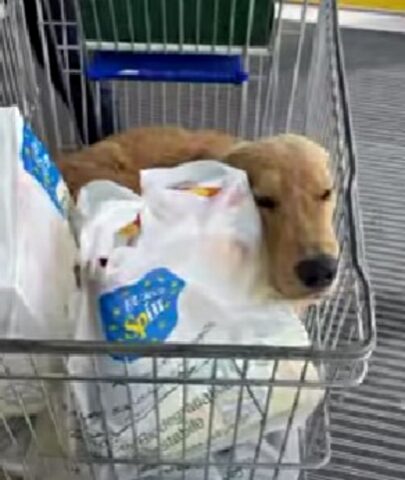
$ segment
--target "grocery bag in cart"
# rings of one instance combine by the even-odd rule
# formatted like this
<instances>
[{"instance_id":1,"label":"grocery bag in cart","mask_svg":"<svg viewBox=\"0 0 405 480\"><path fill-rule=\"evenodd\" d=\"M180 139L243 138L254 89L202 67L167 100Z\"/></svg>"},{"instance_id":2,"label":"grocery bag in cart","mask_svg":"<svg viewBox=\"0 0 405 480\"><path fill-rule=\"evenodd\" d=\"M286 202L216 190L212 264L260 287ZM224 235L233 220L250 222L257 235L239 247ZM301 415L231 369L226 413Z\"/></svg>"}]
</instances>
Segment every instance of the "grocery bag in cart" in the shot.
<instances>
[{"instance_id":1,"label":"grocery bag in cart","mask_svg":"<svg viewBox=\"0 0 405 480\"><path fill-rule=\"evenodd\" d=\"M68 303L75 286L73 270L76 253L76 246L67 221L67 212L69 200L67 188L44 146L36 136L28 123L26 123L16 107L0 108L0 206L0 299L0 337L24 339L54 339L71 337L74 329L68 315ZM4 416L36 413L44 407L44 395L39 382L2 380L0 384L0 410ZM32 375L48 372L53 368L48 357L43 355L34 359L24 354L2 354L0 358L0 374L6 377L11 371L13 375Z\"/></svg>"},{"instance_id":2,"label":"grocery bag in cart","mask_svg":"<svg viewBox=\"0 0 405 480\"><path fill-rule=\"evenodd\" d=\"M77 339L106 339L112 342L133 344L170 342L201 344L308 346L309 341L304 327L288 302L271 300L263 269L263 260L261 222L244 172L214 161L203 161L168 169L159 169L141 172L142 199L127 190L108 182L92 182L81 191L78 202L83 284L79 298ZM274 387L267 409L267 386L254 386L254 380L299 382L304 362L222 359L148 358L135 354L87 357L71 356L68 370L72 376L136 378L137 382L74 382L75 402L85 425L86 444L92 454L123 459L132 458L178 460L186 450L188 460L202 458L209 438L211 454L215 455L237 447L239 456L248 450L252 455L264 420L264 434L285 429L292 409L296 406L292 430L303 424L318 404L323 392L316 389L303 391L297 400L297 387ZM120 480L134 478L133 471L125 465L115 465ZM319 381L316 369L310 364L306 364L306 380ZM197 380L215 378L226 382L214 388L206 381ZM154 478L156 468L146 468L141 474L146 478ZM169 468L164 476L176 475L176 471ZM241 384L250 382L241 397ZM235 443L235 423L239 432ZM233 386L226 386L227 380L234 381Z\"/></svg>"}]
</instances>

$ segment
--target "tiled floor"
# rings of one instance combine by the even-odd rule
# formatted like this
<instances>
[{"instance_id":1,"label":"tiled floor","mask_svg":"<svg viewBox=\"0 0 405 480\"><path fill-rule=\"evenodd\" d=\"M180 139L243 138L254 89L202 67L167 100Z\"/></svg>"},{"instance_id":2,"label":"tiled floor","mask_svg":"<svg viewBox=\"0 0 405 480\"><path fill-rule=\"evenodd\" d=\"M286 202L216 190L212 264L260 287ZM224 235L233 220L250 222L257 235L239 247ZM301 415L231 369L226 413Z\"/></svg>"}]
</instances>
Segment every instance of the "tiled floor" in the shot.
<instances>
[{"instance_id":1,"label":"tiled floor","mask_svg":"<svg viewBox=\"0 0 405 480\"><path fill-rule=\"evenodd\" d=\"M343 35L360 170L360 190L365 229L366 250L377 303L378 347L371 361L369 374L364 384L346 394L343 402L336 400L332 407L333 457L331 464L323 470L307 476L311 480L403 480L405 475L405 238L405 91L403 87L405 76L405 35L345 30Z\"/></svg>"}]
</instances>

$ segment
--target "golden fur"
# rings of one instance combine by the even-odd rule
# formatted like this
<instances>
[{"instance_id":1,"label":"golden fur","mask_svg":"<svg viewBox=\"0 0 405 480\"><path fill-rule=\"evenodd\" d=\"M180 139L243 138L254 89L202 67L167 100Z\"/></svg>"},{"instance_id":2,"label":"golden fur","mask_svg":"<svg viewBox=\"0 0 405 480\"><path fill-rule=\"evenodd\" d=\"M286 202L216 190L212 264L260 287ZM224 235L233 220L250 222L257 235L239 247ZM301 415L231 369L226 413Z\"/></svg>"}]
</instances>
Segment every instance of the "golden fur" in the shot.
<instances>
[{"instance_id":1,"label":"golden fur","mask_svg":"<svg viewBox=\"0 0 405 480\"><path fill-rule=\"evenodd\" d=\"M268 258L270 284L283 295L289 298L302 298L318 293L304 286L296 275L295 268L300 261L322 254L337 258L338 246L333 226L333 214L335 206L335 195L333 191L333 184L329 169L329 160L327 152L317 144L304 137L296 135L281 135L272 138L244 144L234 150L223 159L228 163L247 172L253 192L260 206L260 199L264 199L265 207L260 209L264 231L265 252ZM271 199L271 208L265 205Z\"/></svg>"},{"instance_id":2,"label":"golden fur","mask_svg":"<svg viewBox=\"0 0 405 480\"><path fill-rule=\"evenodd\" d=\"M174 127L148 127L146 128L136 128L108 137L102 141L70 155L57 159L58 164L67 183L73 195L76 196L80 188L91 180L102 179L110 179L139 193L139 171L146 168L161 166L172 166L197 159L222 158L235 142L234 138L225 134L212 131L191 131Z\"/></svg>"},{"instance_id":3,"label":"golden fur","mask_svg":"<svg viewBox=\"0 0 405 480\"><path fill-rule=\"evenodd\" d=\"M323 292L306 287L297 276L296 267L299 262L320 254L337 257L338 246L333 227L333 214L335 202L327 152L317 144L303 137L295 135L283 135L254 142L238 142L235 138L219 132L207 131L188 131L180 128L162 127L134 129L108 138L88 148L58 160L59 165L72 193L76 195L79 188L89 181L97 179L107 179L115 181L139 192L139 170L156 166L171 166L198 159L218 159L247 172L254 195L258 199L264 230L264 253L266 260L269 285L283 297L291 299L303 299L318 295Z\"/></svg>"}]
</instances>

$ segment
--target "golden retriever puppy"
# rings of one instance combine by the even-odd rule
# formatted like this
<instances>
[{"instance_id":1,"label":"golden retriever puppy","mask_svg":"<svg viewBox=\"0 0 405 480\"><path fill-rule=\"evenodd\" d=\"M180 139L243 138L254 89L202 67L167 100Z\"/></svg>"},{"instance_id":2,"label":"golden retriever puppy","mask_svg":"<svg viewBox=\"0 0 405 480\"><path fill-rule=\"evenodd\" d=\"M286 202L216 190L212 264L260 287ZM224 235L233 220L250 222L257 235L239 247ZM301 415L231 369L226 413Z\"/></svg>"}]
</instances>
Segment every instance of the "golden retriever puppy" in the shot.
<instances>
[{"instance_id":1,"label":"golden retriever puppy","mask_svg":"<svg viewBox=\"0 0 405 480\"><path fill-rule=\"evenodd\" d=\"M59 159L58 163L65 178L74 195L86 182L97 179L107 179L112 180L139 192L139 170L156 166L172 166L199 159L217 159L246 171L254 195L261 214L264 234L263 261L270 288L283 298L300 300L320 297L333 283L337 270L338 245L333 226L333 213L335 205L335 198L327 153L322 147L306 138L295 135L284 135L252 142L241 142L226 134L210 131L189 131L178 128L156 128L135 129L110 137L90 147L69 156Z\"/></svg>"},{"instance_id":2,"label":"golden retriever puppy","mask_svg":"<svg viewBox=\"0 0 405 480\"><path fill-rule=\"evenodd\" d=\"M332 179L330 174L328 154L322 147L306 138L298 135L281 135L271 138L237 145L222 159L227 163L247 172L253 193L260 211L263 225L265 252L267 259L269 283L281 296L292 299L317 298L331 286L337 273L338 244L333 225L333 214L335 206L335 196Z\"/></svg>"}]
</instances>

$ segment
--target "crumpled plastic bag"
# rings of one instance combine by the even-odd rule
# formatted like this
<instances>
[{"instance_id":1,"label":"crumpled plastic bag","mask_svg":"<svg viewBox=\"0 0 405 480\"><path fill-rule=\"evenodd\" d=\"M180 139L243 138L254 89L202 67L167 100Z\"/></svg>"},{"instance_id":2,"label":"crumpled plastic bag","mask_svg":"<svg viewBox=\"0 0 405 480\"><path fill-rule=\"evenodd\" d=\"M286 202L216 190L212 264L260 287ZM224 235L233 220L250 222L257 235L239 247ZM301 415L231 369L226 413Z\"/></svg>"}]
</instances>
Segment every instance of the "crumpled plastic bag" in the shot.
<instances>
[{"instance_id":1,"label":"crumpled plastic bag","mask_svg":"<svg viewBox=\"0 0 405 480\"><path fill-rule=\"evenodd\" d=\"M72 338L75 329L74 322L68 315L68 306L71 295L75 288L74 267L77 249L67 220L69 201L67 188L44 146L24 120L16 107L0 108L0 183L0 261L1 265L0 284L0 334L1 338L51 339ZM2 380L0 384L0 411L7 416L38 413L44 406L44 396L39 382ZM49 357L43 355L36 357L35 366L27 354L0 355L0 373L6 375L46 373L54 369Z\"/></svg>"},{"instance_id":2,"label":"crumpled plastic bag","mask_svg":"<svg viewBox=\"0 0 405 480\"><path fill-rule=\"evenodd\" d=\"M309 342L305 329L289 303L266 299L266 285L261 269L261 226L245 173L214 161L206 161L169 169L142 172L143 199L109 182L92 182L80 192L78 207L81 226L80 231L83 290L79 293L77 338L132 343L167 342L244 345L307 346ZM268 387L249 385L249 380L285 380L299 382L304 372L306 379L317 381L317 372L313 365L302 362L252 360L246 363L233 359L218 360L190 358L185 362L178 358L152 360L134 355L125 356L70 357L68 369L73 375L126 376L145 379L144 383L77 382L73 384L75 400L86 428L86 442L93 454L124 459L138 457L153 459L160 453L162 462L181 460L184 446L189 460L204 457L209 434L212 455L219 455L233 447L236 420L238 424L236 444L239 450L257 442L261 424L266 416L264 434L284 429L293 410L293 430L303 425L322 397L321 390L303 388L297 398L297 387L273 387L267 416L265 415ZM187 386L185 395L181 380L211 379L213 375L221 380L247 381L242 394L240 385L212 387L202 382ZM117 465L115 469L120 480L131 480L133 475L128 467ZM157 469L143 470L142 476L153 478ZM176 478L177 472L166 473L164 478Z\"/></svg>"}]
</instances>

